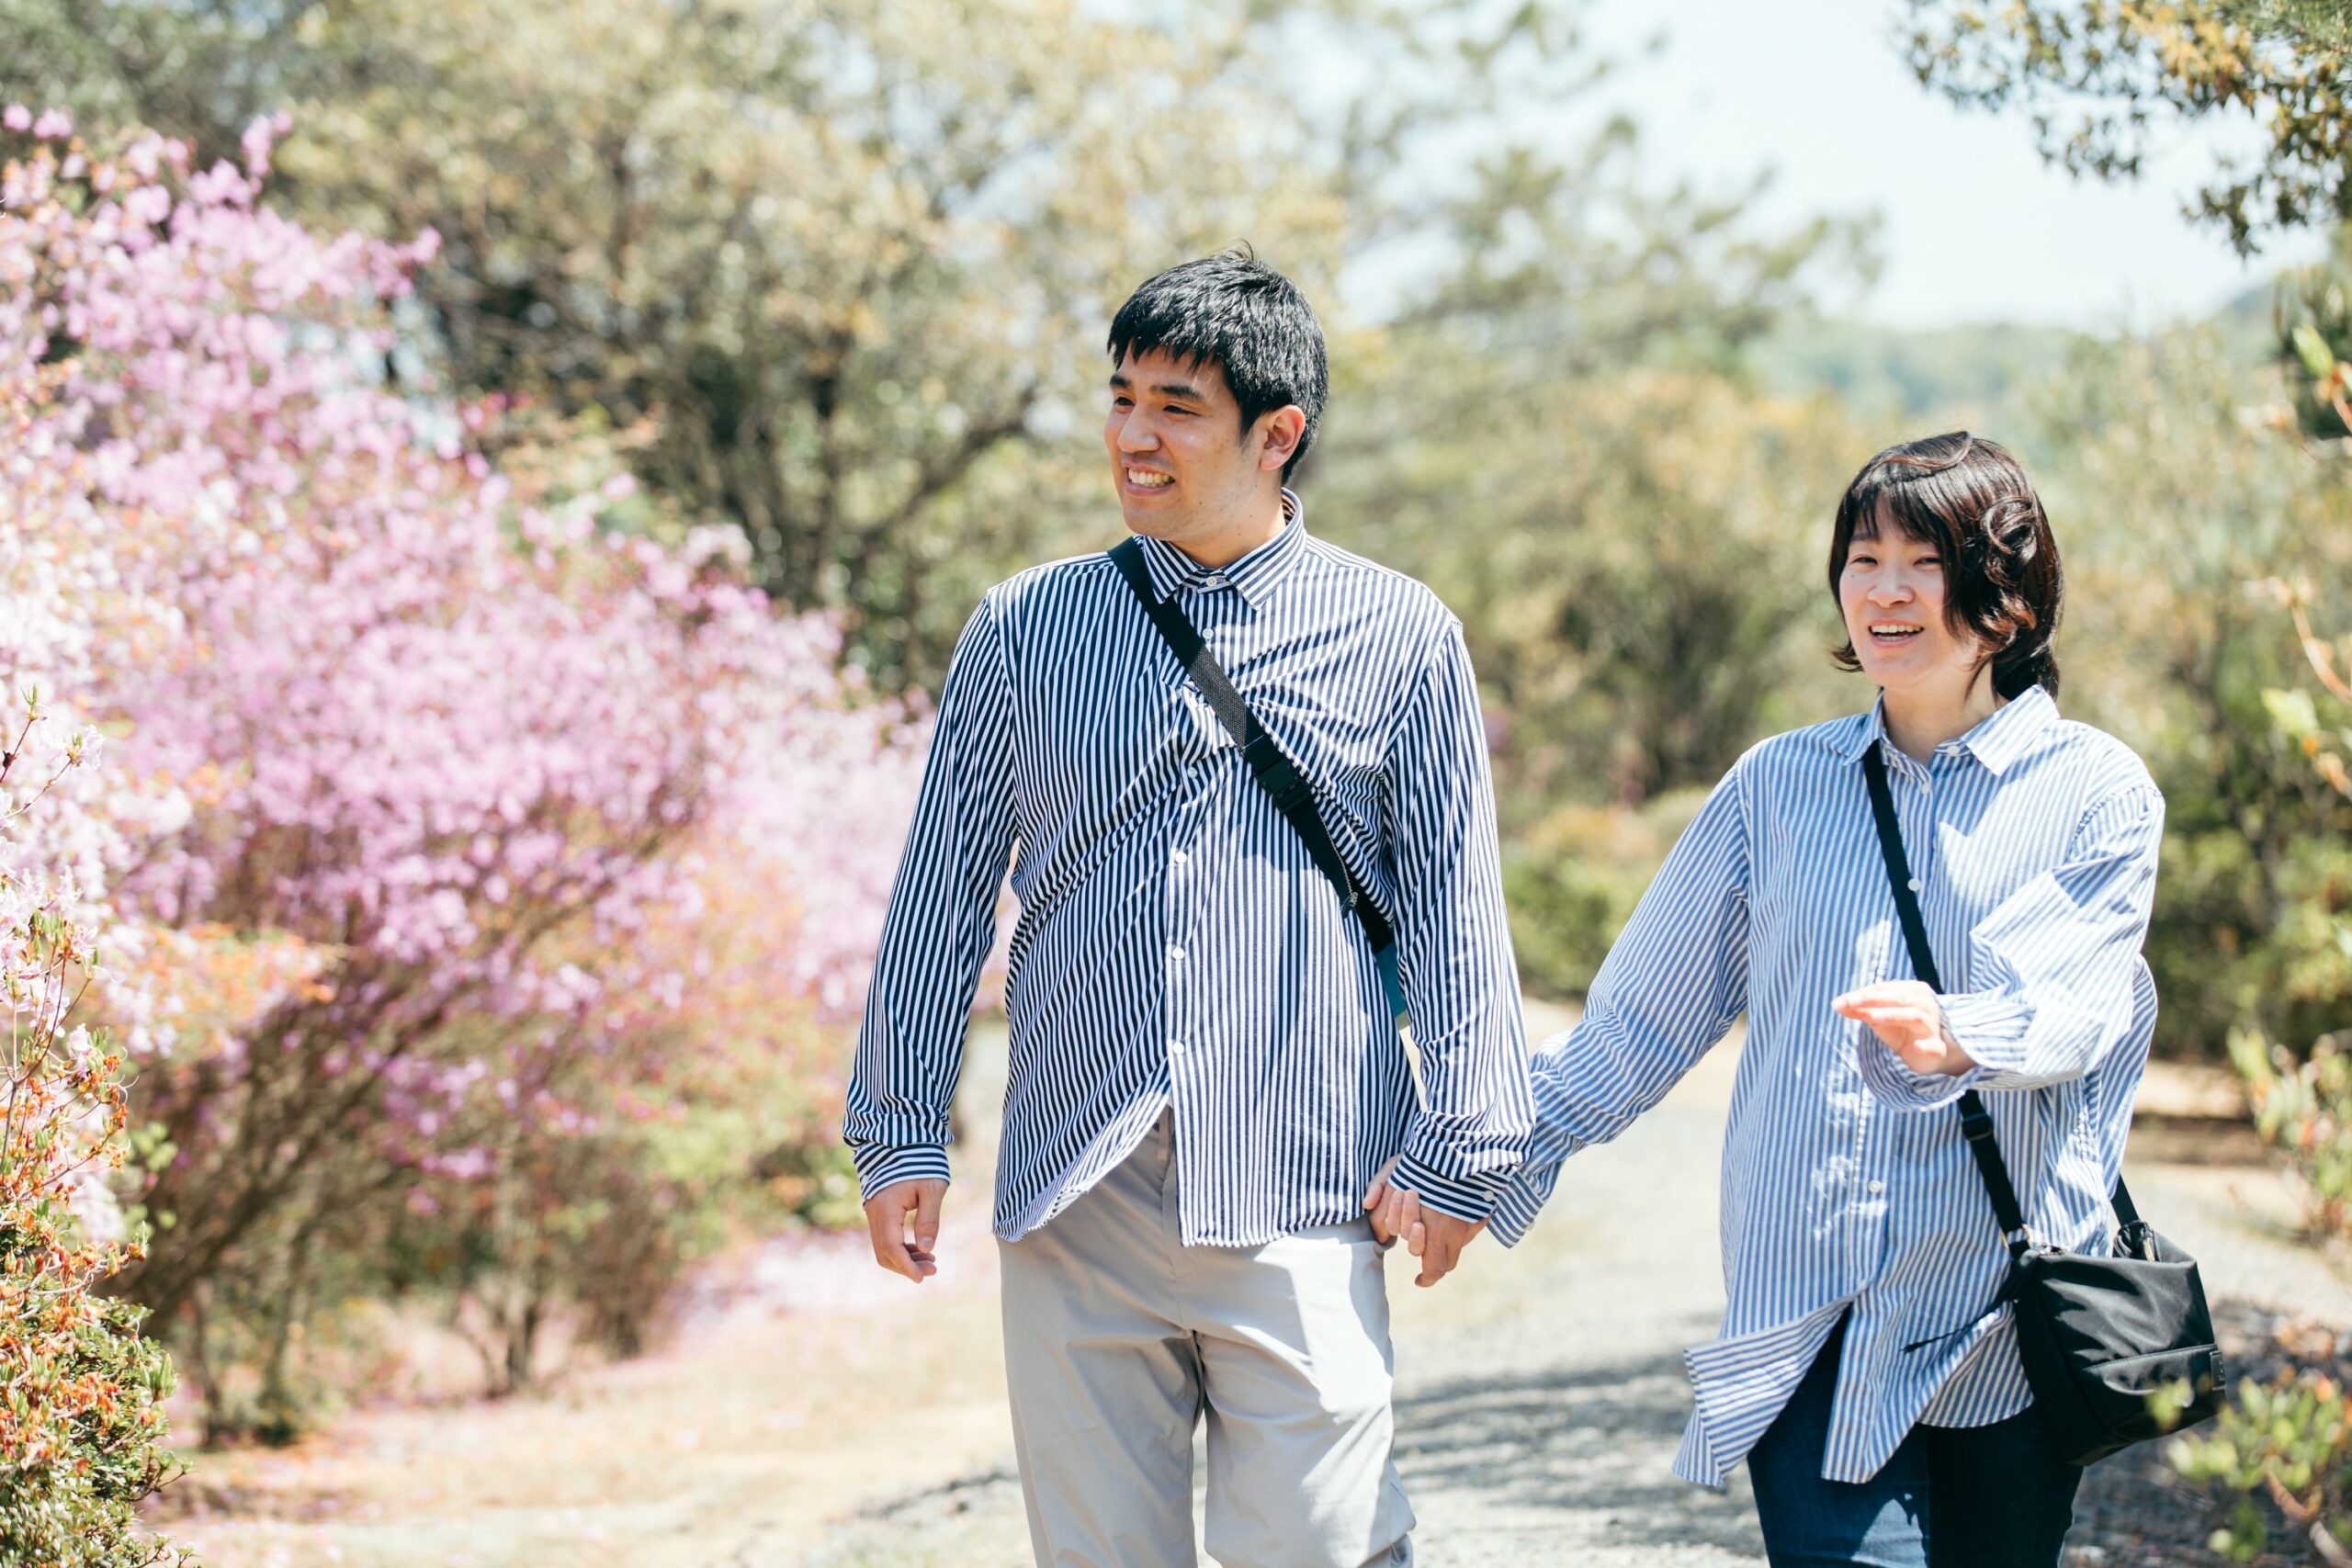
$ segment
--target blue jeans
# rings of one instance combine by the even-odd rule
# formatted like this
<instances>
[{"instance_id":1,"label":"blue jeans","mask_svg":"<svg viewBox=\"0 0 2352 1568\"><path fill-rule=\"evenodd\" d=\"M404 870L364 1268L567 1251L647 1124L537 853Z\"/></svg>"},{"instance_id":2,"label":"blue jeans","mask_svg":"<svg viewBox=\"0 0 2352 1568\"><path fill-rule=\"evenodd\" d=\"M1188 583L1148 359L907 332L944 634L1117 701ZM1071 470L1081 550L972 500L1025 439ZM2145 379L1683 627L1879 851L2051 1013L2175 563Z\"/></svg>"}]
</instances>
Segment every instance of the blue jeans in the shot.
<instances>
[{"instance_id":1,"label":"blue jeans","mask_svg":"<svg viewBox=\"0 0 2352 1568\"><path fill-rule=\"evenodd\" d=\"M1826 1480L1820 1475L1844 1326L1842 1320L1789 1403L1749 1455L1749 1468L1770 1564L1781 1568L2055 1568L2068 1528L2081 1470L2056 1459L2032 1410L1990 1426L1968 1428L1915 1427L1879 1472L1860 1484Z\"/></svg>"}]
</instances>

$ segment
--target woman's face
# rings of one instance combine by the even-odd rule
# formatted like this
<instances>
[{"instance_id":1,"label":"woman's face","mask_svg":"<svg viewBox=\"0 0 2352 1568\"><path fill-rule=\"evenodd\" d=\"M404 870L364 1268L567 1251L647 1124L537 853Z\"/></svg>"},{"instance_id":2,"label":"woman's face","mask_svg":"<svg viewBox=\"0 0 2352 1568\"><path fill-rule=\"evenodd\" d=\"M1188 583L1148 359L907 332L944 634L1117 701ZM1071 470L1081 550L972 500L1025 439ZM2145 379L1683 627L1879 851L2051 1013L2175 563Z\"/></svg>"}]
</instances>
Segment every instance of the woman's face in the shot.
<instances>
[{"instance_id":1,"label":"woman's face","mask_svg":"<svg viewBox=\"0 0 2352 1568\"><path fill-rule=\"evenodd\" d=\"M1929 700L1962 701L1986 661L1988 651L1974 635L1953 628L1947 617L1945 565L1933 545L1905 534L1883 507L1868 537L1859 527L1851 540L1839 581L1839 599L1845 625L1865 676L1891 694Z\"/></svg>"}]
</instances>

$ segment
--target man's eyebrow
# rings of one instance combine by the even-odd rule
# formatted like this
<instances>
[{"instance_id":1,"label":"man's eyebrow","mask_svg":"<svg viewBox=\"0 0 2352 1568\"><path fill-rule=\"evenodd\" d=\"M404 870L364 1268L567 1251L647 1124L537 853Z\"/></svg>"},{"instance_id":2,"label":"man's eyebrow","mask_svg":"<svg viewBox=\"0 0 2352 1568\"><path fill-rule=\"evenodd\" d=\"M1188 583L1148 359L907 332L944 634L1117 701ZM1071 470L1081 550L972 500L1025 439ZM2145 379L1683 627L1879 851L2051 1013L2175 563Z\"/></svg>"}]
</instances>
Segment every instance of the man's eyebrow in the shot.
<instances>
[{"instance_id":1,"label":"man's eyebrow","mask_svg":"<svg viewBox=\"0 0 2352 1568\"><path fill-rule=\"evenodd\" d=\"M1183 382L1156 383L1150 389L1157 395L1169 396L1197 402L1207 400L1205 395L1195 386ZM1114 371L1110 378L1109 386L1121 390L1130 389L1133 382L1123 373Z\"/></svg>"}]
</instances>

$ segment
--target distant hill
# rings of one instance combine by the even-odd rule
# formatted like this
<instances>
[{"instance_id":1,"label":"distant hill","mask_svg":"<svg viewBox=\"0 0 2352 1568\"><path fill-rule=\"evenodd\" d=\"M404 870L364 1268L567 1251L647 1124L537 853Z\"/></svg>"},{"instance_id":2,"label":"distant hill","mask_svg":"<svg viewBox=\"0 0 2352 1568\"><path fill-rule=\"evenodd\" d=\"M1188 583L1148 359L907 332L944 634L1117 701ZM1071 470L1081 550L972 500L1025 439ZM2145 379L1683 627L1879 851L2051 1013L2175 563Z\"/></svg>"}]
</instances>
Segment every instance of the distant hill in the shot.
<instances>
[{"instance_id":1,"label":"distant hill","mask_svg":"<svg viewBox=\"0 0 2352 1568\"><path fill-rule=\"evenodd\" d=\"M2061 368L2084 335L2065 329L1995 323L1929 330L1904 330L1862 322L1813 319L1785 322L1748 349L1747 366L1769 389L1790 394L1830 391L1859 413L1896 419L1963 413L1990 423L2010 410L2027 389Z\"/></svg>"},{"instance_id":2,"label":"distant hill","mask_svg":"<svg viewBox=\"0 0 2352 1568\"><path fill-rule=\"evenodd\" d=\"M2004 323L1982 323L1915 331L1852 321L1795 318L1784 322L1747 349L1745 365L1769 389L1788 394L1832 392L1859 414L1889 420L1963 419L1996 428L2022 422L2024 395L2060 368L2087 335L2064 328ZM2209 317L2249 368L2268 362L2277 353L2271 286L2249 288Z\"/></svg>"}]
</instances>

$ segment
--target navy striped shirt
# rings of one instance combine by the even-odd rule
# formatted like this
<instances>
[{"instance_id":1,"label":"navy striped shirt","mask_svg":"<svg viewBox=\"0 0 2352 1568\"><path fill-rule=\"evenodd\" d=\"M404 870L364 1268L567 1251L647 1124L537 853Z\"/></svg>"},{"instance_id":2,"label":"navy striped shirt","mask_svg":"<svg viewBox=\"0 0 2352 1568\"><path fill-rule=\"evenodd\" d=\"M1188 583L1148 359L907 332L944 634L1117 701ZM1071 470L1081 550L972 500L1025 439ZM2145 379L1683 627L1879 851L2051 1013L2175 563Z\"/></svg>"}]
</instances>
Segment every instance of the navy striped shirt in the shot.
<instances>
[{"instance_id":1,"label":"navy striped shirt","mask_svg":"<svg viewBox=\"0 0 2352 1568\"><path fill-rule=\"evenodd\" d=\"M2030 1228L2039 1240L2098 1250L2155 1016L2154 986L2141 953L2154 884L2164 805L2143 763L2115 739L2068 720L2037 686L1920 763L1888 746L1889 779L1953 1035L1979 1066L1962 1077L1915 1074L1864 1025L1832 1012L1831 998L1850 988L1913 975L1875 836L1860 758L1883 735L1882 709L1770 739L1740 758L1677 844L1597 976L1580 1022L1536 1053L1537 1125L1528 1161L1498 1201L1493 1227L1507 1243L1522 1235L1576 1149L1611 1138L1671 1088L1745 1010L1749 1029L1736 1078L1723 1158L1721 1241L1728 1304L1718 1339L1686 1353L1697 1404L1675 1467L1687 1479L1720 1485L1781 1410L1842 1314L1849 1312L1822 1475L1854 1483L1874 1474L1915 1424L1972 1427L2013 1416L2030 1404L2007 1309L1994 1307L2009 1259L1951 1104L1969 1087L1982 1090Z\"/></svg>"},{"instance_id":2,"label":"navy striped shirt","mask_svg":"<svg viewBox=\"0 0 2352 1568\"><path fill-rule=\"evenodd\" d=\"M1305 1227L1359 1220L1368 1179L1400 1151L1399 1179L1443 1212L1480 1219L1521 1149L1531 1119L1527 1055L1503 901L1483 728L1460 624L1425 586L1312 537L1290 492L1277 537L1223 569L1209 569L1157 539L1141 541L1156 592L1175 596L1255 715L1306 778L1340 852L1395 931L1426 1099L1417 1103L1414 1077L1363 930L1261 785L1107 556L1042 565L989 591L952 658L914 821L893 890L849 1086L845 1129L866 1195L907 1178L945 1178L949 1109L1009 853L1019 909L1005 989L1012 1039L993 1224L1010 1241L1046 1223L1130 1153L1164 1107L1173 1105L1182 1240L1189 1245L1257 1245Z\"/></svg>"}]
</instances>

